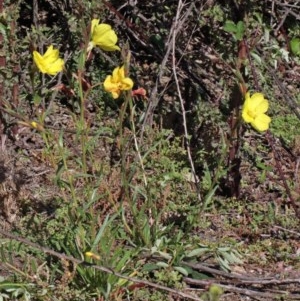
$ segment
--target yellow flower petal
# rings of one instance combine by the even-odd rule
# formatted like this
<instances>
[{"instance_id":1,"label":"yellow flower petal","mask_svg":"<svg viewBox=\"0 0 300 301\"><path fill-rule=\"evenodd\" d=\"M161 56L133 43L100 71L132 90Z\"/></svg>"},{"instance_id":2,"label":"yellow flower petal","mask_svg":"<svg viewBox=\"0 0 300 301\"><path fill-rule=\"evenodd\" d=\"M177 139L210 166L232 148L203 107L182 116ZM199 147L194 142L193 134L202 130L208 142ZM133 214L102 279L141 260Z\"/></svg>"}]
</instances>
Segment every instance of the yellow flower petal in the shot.
<instances>
[{"instance_id":1,"label":"yellow flower petal","mask_svg":"<svg viewBox=\"0 0 300 301\"><path fill-rule=\"evenodd\" d=\"M115 99L119 97L122 91L126 91L132 89L133 85L134 85L133 81L129 77L125 77L125 71L124 66L120 67L116 67L113 71L112 75L108 75L105 80L103 84L105 91L112 93L112 97Z\"/></svg>"},{"instance_id":2,"label":"yellow flower petal","mask_svg":"<svg viewBox=\"0 0 300 301\"><path fill-rule=\"evenodd\" d=\"M120 96L120 92L122 91L118 90L115 90L117 91L111 91L112 95L113 98L116 99Z\"/></svg>"},{"instance_id":3,"label":"yellow flower petal","mask_svg":"<svg viewBox=\"0 0 300 301\"><path fill-rule=\"evenodd\" d=\"M64 63L63 59L59 58L59 52L57 49L53 49L53 45L50 45L44 55L42 55L38 52L37 51L33 51L33 57L34 61L40 72L51 75L55 75L59 72L63 70Z\"/></svg>"},{"instance_id":4,"label":"yellow flower petal","mask_svg":"<svg viewBox=\"0 0 300 301\"><path fill-rule=\"evenodd\" d=\"M261 114L267 112L269 106L268 101L264 98L263 94L259 93L254 93L251 98L251 103L253 106L257 114Z\"/></svg>"},{"instance_id":5,"label":"yellow flower petal","mask_svg":"<svg viewBox=\"0 0 300 301\"><path fill-rule=\"evenodd\" d=\"M271 118L265 114L263 114L267 112L269 105L268 100L263 97L265 96L261 93L254 93L251 97L249 91L245 96L245 101L242 110L242 116L243 120L247 123L251 123L251 124L256 130L260 131L264 131L268 129L271 121Z\"/></svg>"},{"instance_id":6,"label":"yellow flower petal","mask_svg":"<svg viewBox=\"0 0 300 301\"><path fill-rule=\"evenodd\" d=\"M124 77L125 79L125 70L124 66L122 66L118 68L117 71L118 80L121 81Z\"/></svg>"},{"instance_id":7,"label":"yellow flower petal","mask_svg":"<svg viewBox=\"0 0 300 301\"><path fill-rule=\"evenodd\" d=\"M250 115L249 113L250 113L247 107L245 106L242 111L242 117L245 122L248 123L252 122L254 120L253 116Z\"/></svg>"},{"instance_id":8,"label":"yellow flower petal","mask_svg":"<svg viewBox=\"0 0 300 301\"><path fill-rule=\"evenodd\" d=\"M99 46L102 49L106 51L111 51L120 50L120 49L116 44L118 39L116 34L114 30L112 29L110 25L106 24L99 24L99 19L93 19L91 25L91 37L93 45Z\"/></svg>"},{"instance_id":9,"label":"yellow flower petal","mask_svg":"<svg viewBox=\"0 0 300 301\"><path fill-rule=\"evenodd\" d=\"M91 23L91 34L93 35L94 30L97 25L98 27L98 25L100 21L100 19L93 19Z\"/></svg>"},{"instance_id":10,"label":"yellow flower petal","mask_svg":"<svg viewBox=\"0 0 300 301\"><path fill-rule=\"evenodd\" d=\"M47 73L51 75L54 75L63 70L64 62L62 59L59 58L49 66L48 69Z\"/></svg>"},{"instance_id":11,"label":"yellow flower petal","mask_svg":"<svg viewBox=\"0 0 300 301\"><path fill-rule=\"evenodd\" d=\"M249 100L249 98L253 101L251 102L258 103L262 100L264 99L264 95L261 93L256 93L258 92L254 93L251 97L248 97Z\"/></svg>"},{"instance_id":12,"label":"yellow flower petal","mask_svg":"<svg viewBox=\"0 0 300 301\"><path fill-rule=\"evenodd\" d=\"M108 76L107 76L103 84L104 85L104 89L108 91L118 88L118 85L112 81L112 76L110 75Z\"/></svg>"},{"instance_id":13,"label":"yellow flower petal","mask_svg":"<svg viewBox=\"0 0 300 301\"><path fill-rule=\"evenodd\" d=\"M258 114L261 114L266 113L269 107L269 104L267 100L265 99L264 99L257 105L256 109L256 113Z\"/></svg>"},{"instance_id":14,"label":"yellow flower petal","mask_svg":"<svg viewBox=\"0 0 300 301\"><path fill-rule=\"evenodd\" d=\"M104 86L105 91L112 93L113 98L115 99L119 97L120 91L118 83L115 82L111 79L113 79L111 75L110 75L108 76L107 76L103 84Z\"/></svg>"},{"instance_id":15,"label":"yellow flower petal","mask_svg":"<svg viewBox=\"0 0 300 301\"><path fill-rule=\"evenodd\" d=\"M252 97L254 96L247 98L246 99L244 105L248 110L252 112L256 112L256 108L260 103L263 99L264 98L262 98L258 95L257 94L255 98Z\"/></svg>"},{"instance_id":16,"label":"yellow flower petal","mask_svg":"<svg viewBox=\"0 0 300 301\"><path fill-rule=\"evenodd\" d=\"M33 51L33 57L34 61L38 68L42 73L46 73L46 69L43 61L43 57L36 51Z\"/></svg>"},{"instance_id":17,"label":"yellow flower petal","mask_svg":"<svg viewBox=\"0 0 300 301\"><path fill-rule=\"evenodd\" d=\"M90 257L97 260L100 260L100 256L94 253L89 251L90 252L85 252L85 255L88 257Z\"/></svg>"},{"instance_id":18,"label":"yellow flower petal","mask_svg":"<svg viewBox=\"0 0 300 301\"><path fill-rule=\"evenodd\" d=\"M257 116L253 122L251 122L252 127L258 131L265 131L269 129L269 125L271 121L271 118L265 114L261 114Z\"/></svg>"},{"instance_id":19,"label":"yellow flower petal","mask_svg":"<svg viewBox=\"0 0 300 301\"><path fill-rule=\"evenodd\" d=\"M118 67L114 69L112 75L112 81L116 83L120 81L121 79L121 77L119 75L119 70L120 68Z\"/></svg>"},{"instance_id":20,"label":"yellow flower petal","mask_svg":"<svg viewBox=\"0 0 300 301\"><path fill-rule=\"evenodd\" d=\"M53 49L53 45L50 45L47 50L45 54L43 55L44 59L46 59L50 61L55 61L59 56L59 51L57 49Z\"/></svg>"},{"instance_id":21,"label":"yellow flower petal","mask_svg":"<svg viewBox=\"0 0 300 301\"><path fill-rule=\"evenodd\" d=\"M133 85L133 81L129 78L124 78L122 81L121 89L124 90L128 90L132 89Z\"/></svg>"}]
</instances>

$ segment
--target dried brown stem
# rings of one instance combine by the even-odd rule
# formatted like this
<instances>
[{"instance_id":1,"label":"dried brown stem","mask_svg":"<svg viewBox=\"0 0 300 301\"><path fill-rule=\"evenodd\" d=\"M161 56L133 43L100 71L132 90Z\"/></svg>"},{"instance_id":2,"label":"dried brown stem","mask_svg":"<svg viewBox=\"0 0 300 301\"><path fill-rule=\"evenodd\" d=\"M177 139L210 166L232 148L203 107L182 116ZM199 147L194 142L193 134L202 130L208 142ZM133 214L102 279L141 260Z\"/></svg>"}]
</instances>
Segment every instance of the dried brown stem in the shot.
<instances>
[{"instance_id":1,"label":"dried brown stem","mask_svg":"<svg viewBox=\"0 0 300 301\"><path fill-rule=\"evenodd\" d=\"M173 74L177 89L177 91L181 106L181 111L183 120L184 136L187 152L189 161L194 179L196 184L197 190L197 196L200 203L201 201L200 184L196 174L196 172L191 152L189 140L189 136L187 127L186 114L184 103L181 92L179 81L177 76L176 63L176 38L178 31L182 28L183 22L184 21L180 20L182 10L184 5L182 1L180 0L179 0L178 4L177 11L174 23L174 29L172 33L172 66Z\"/></svg>"},{"instance_id":2,"label":"dried brown stem","mask_svg":"<svg viewBox=\"0 0 300 301\"><path fill-rule=\"evenodd\" d=\"M252 297L256 297L269 298L272 300L277 300L278 298L279 297L283 295L287 297L291 298L294 300L298 300L300 299L300 295L298 294L292 294L288 291L284 291L278 290L271 292L262 292L256 289L242 288L231 285L226 285L222 284L217 280L199 280L186 277L184 281L189 284L202 286L205 287L209 286L213 283L218 285L219 286L225 291L237 293L245 295Z\"/></svg>"},{"instance_id":3,"label":"dried brown stem","mask_svg":"<svg viewBox=\"0 0 300 301\"><path fill-rule=\"evenodd\" d=\"M241 275L228 272L222 271L218 269L210 267L206 265L199 263L193 263L183 262L183 264L194 269L199 271L206 272L219 277L218 281L222 282L224 280L219 278L221 277L227 279L232 280L232 283L239 284L257 284L264 285L277 284L281 284L300 283L300 278L294 278L282 279L278 278L278 274L266 278L260 278L256 276L250 277L245 275Z\"/></svg>"}]
</instances>

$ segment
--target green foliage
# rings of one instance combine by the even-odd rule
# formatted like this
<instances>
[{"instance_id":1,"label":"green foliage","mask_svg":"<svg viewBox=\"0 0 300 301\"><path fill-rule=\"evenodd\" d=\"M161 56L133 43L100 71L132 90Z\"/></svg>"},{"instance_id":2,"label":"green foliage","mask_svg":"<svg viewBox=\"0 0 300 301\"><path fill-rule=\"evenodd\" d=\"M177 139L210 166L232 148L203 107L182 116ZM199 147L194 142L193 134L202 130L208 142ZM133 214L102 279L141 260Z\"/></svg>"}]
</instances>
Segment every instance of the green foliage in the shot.
<instances>
[{"instance_id":1,"label":"green foliage","mask_svg":"<svg viewBox=\"0 0 300 301\"><path fill-rule=\"evenodd\" d=\"M235 40L240 41L242 40L245 32L245 25L243 21L239 21L236 25L233 21L230 20L227 20L223 28L226 32L228 32L232 34Z\"/></svg>"},{"instance_id":2,"label":"green foliage","mask_svg":"<svg viewBox=\"0 0 300 301\"><path fill-rule=\"evenodd\" d=\"M1 277L0 282L0 299L1 301L8 300L19 300L30 301L32 297L29 289L30 285L18 283L14 283L7 281L5 281L3 277Z\"/></svg>"},{"instance_id":3,"label":"green foliage","mask_svg":"<svg viewBox=\"0 0 300 301\"><path fill-rule=\"evenodd\" d=\"M225 13L220 4L216 3L216 4L210 7L203 12L203 16L206 17L213 18L214 22L213 23L223 22L223 21L225 17ZM205 18L204 18L200 16L199 20L200 24L205 24Z\"/></svg>"},{"instance_id":4,"label":"green foliage","mask_svg":"<svg viewBox=\"0 0 300 301\"><path fill-rule=\"evenodd\" d=\"M212 284L209 289L209 291L201 296L202 299L206 301L216 301L220 300L221 297L223 293L223 291L221 287L217 285L213 284Z\"/></svg>"},{"instance_id":5,"label":"green foliage","mask_svg":"<svg viewBox=\"0 0 300 301\"><path fill-rule=\"evenodd\" d=\"M198 248L193 249L193 250L186 254L186 257L190 259L199 257L200 256L204 256L205 254L214 253L222 269L226 270L230 270L230 265L233 264L241 264L242 262L242 257L237 250L233 249L235 248L225 246L221 246L220 247L218 243L212 243L209 245L199 245Z\"/></svg>"},{"instance_id":6,"label":"green foliage","mask_svg":"<svg viewBox=\"0 0 300 301\"><path fill-rule=\"evenodd\" d=\"M299 119L293 114L286 114L283 116L277 116L273 117L271 126L273 131L276 136L282 138L285 144L289 146L291 146L294 141L295 138L298 134L297 130L299 129L300 123Z\"/></svg>"},{"instance_id":7,"label":"green foliage","mask_svg":"<svg viewBox=\"0 0 300 301\"><path fill-rule=\"evenodd\" d=\"M299 57L300 53L300 38L294 38L290 41L290 45L291 51L294 55L298 55Z\"/></svg>"}]
</instances>

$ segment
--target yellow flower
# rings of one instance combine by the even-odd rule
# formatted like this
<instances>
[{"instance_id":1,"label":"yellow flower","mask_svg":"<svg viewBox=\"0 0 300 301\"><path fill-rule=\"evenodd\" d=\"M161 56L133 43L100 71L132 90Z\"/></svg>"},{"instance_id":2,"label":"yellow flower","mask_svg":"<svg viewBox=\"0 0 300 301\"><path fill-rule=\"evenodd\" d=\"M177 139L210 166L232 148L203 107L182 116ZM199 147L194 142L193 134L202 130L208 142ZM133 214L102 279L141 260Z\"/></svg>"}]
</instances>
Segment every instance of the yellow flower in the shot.
<instances>
[{"instance_id":1,"label":"yellow flower","mask_svg":"<svg viewBox=\"0 0 300 301\"><path fill-rule=\"evenodd\" d=\"M44 55L42 55L38 52L37 51L33 51L33 58L36 65L41 72L44 73L51 75L55 75L59 72L63 70L64 63L63 59L59 58L59 52L57 49L53 49L53 45L50 45Z\"/></svg>"},{"instance_id":2,"label":"yellow flower","mask_svg":"<svg viewBox=\"0 0 300 301\"><path fill-rule=\"evenodd\" d=\"M85 255L88 257L92 258L96 260L100 260L100 256L90 251L89 252L85 252Z\"/></svg>"},{"instance_id":3,"label":"yellow flower","mask_svg":"<svg viewBox=\"0 0 300 301\"><path fill-rule=\"evenodd\" d=\"M38 130L39 131L44 131L44 127L40 124L34 121L33 120L30 124L33 128Z\"/></svg>"},{"instance_id":4,"label":"yellow flower","mask_svg":"<svg viewBox=\"0 0 300 301\"><path fill-rule=\"evenodd\" d=\"M112 93L112 97L115 99L119 97L121 92L121 91L128 90L132 89L133 85L133 81L128 77L125 76L125 73L124 66L120 67L116 67L113 71L113 74L106 77L105 81L104 82L104 87L105 91Z\"/></svg>"},{"instance_id":5,"label":"yellow flower","mask_svg":"<svg viewBox=\"0 0 300 301\"><path fill-rule=\"evenodd\" d=\"M98 46L102 49L106 51L111 51L120 50L120 49L116 44L118 39L116 34L114 30L112 29L110 25L106 24L99 24L100 19L93 19L91 25L91 38L93 40L89 43L88 50L89 52L94 46Z\"/></svg>"},{"instance_id":6,"label":"yellow flower","mask_svg":"<svg viewBox=\"0 0 300 301\"><path fill-rule=\"evenodd\" d=\"M269 105L268 100L263 97L265 96L261 93L254 93L250 98L250 93L248 92L245 97L245 101L242 110L242 117L245 122L251 124L253 128L257 130L258 131L266 131L269 127L270 121L271 123L271 118L265 114L267 112Z\"/></svg>"}]
</instances>

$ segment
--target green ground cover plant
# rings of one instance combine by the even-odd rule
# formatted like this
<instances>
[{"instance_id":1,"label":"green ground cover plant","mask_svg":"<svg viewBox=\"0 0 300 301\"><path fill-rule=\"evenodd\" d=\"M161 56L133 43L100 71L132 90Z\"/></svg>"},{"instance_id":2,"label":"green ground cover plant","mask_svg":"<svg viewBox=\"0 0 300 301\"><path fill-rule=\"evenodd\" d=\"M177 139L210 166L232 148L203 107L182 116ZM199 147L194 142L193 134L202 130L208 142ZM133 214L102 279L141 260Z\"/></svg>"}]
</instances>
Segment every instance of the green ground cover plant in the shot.
<instances>
[{"instance_id":1,"label":"green ground cover plant","mask_svg":"<svg viewBox=\"0 0 300 301\"><path fill-rule=\"evenodd\" d=\"M0 0L0 280L0 300L79 300L299 300L299 267L300 169L299 48L299 4L273 0L261 1L181 1L116 1Z\"/></svg>"}]
</instances>

